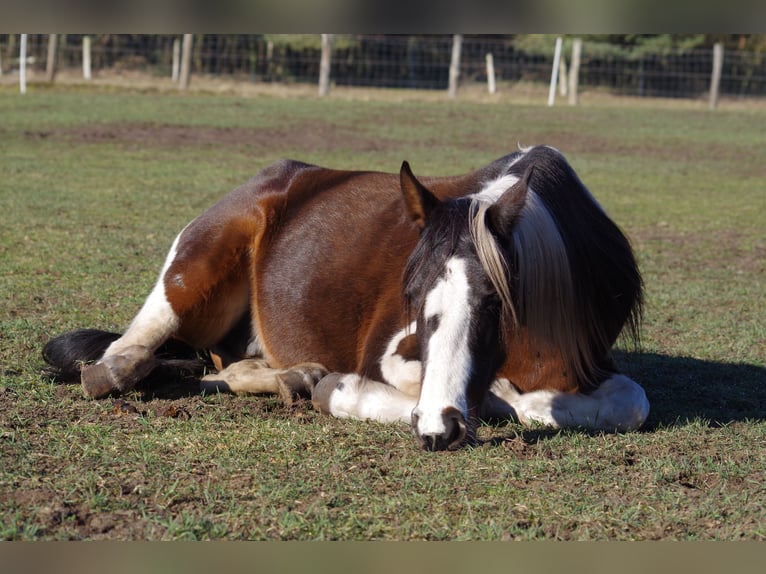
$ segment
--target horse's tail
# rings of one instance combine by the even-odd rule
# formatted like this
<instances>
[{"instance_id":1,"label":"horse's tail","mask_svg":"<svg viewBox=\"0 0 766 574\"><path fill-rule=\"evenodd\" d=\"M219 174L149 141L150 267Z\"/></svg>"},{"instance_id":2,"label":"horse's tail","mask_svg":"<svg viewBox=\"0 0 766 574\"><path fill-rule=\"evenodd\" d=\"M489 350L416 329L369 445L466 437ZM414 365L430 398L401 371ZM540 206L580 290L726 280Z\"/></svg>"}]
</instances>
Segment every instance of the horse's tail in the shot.
<instances>
[{"instance_id":1,"label":"horse's tail","mask_svg":"<svg viewBox=\"0 0 766 574\"><path fill-rule=\"evenodd\" d=\"M57 382L79 382L82 367L101 358L111 343L120 338L121 334L95 329L80 329L61 334L48 341L42 349L42 357L48 365L45 373ZM171 371L197 372L203 369L209 363L197 354L196 350L177 340L168 340L155 353L160 360L159 366L169 367Z\"/></svg>"},{"instance_id":2,"label":"horse's tail","mask_svg":"<svg viewBox=\"0 0 766 574\"><path fill-rule=\"evenodd\" d=\"M42 352L43 358L49 366L48 373L52 378L64 382L70 382L79 381L80 373L83 365L97 360L102 357L108 346L119 338L121 334L94 329L81 329L64 333L53 338L44 345Z\"/></svg>"}]
</instances>

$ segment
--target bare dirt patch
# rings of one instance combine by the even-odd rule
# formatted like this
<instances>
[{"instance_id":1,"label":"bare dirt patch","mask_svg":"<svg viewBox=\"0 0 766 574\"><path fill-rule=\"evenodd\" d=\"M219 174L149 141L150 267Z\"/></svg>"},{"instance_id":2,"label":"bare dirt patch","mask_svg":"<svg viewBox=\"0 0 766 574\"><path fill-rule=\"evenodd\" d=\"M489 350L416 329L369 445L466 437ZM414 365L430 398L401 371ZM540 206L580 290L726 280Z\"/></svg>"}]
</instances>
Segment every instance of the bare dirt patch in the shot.
<instances>
[{"instance_id":1,"label":"bare dirt patch","mask_svg":"<svg viewBox=\"0 0 766 574\"><path fill-rule=\"evenodd\" d=\"M173 149L180 147L218 147L251 148L257 150L285 149L295 153L308 152L318 149L350 149L358 151L377 151L396 148L400 145L378 138L368 138L343 127L319 121L307 121L295 126L280 128L258 128L191 126L148 123L124 123L81 126L43 131L25 132L27 138L78 143L111 144L123 145L130 148L143 147Z\"/></svg>"}]
</instances>

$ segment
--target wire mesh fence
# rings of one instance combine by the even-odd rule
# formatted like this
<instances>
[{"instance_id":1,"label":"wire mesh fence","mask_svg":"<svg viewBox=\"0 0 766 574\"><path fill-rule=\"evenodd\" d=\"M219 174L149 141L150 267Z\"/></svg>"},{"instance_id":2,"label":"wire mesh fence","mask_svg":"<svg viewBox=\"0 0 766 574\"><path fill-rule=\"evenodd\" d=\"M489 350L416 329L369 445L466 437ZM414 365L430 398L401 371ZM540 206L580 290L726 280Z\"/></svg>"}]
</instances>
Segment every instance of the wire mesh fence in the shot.
<instances>
[{"instance_id":1,"label":"wire mesh fence","mask_svg":"<svg viewBox=\"0 0 766 574\"><path fill-rule=\"evenodd\" d=\"M448 86L452 35L334 35L330 77L333 85L441 90ZM620 95L689 98L704 97L710 90L713 49L614 50L603 44L586 40L583 44L579 76L580 91L601 90ZM192 75L234 77L253 82L276 83L317 83L319 76L321 48L320 35L233 35L195 34L190 62ZM488 82L486 56L492 54L498 88L517 83L546 84L550 81L554 44L531 49L516 36L488 35L463 37L459 79L462 86ZM94 75L111 72L134 71L160 77L172 75L180 40L179 35L95 34L92 38L90 59ZM734 97L758 97L766 95L766 55L759 51L727 50L724 56L720 86L720 95ZM57 36L57 68L77 70L83 63L83 35L68 34ZM19 35L0 35L0 67L5 75L12 74L19 68ZM27 67L35 71L44 71L47 63L49 35L28 35ZM561 72L565 79L571 46L571 37L564 42Z\"/></svg>"}]
</instances>

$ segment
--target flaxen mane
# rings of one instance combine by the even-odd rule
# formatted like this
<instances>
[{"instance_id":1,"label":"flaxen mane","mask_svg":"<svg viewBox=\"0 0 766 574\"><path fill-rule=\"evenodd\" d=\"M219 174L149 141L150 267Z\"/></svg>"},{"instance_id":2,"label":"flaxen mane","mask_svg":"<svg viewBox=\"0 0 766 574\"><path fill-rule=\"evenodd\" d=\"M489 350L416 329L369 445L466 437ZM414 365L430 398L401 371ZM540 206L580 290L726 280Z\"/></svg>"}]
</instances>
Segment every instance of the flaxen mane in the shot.
<instances>
[{"instance_id":1,"label":"flaxen mane","mask_svg":"<svg viewBox=\"0 0 766 574\"><path fill-rule=\"evenodd\" d=\"M530 177L525 203L510 237L497 237L487 225L487 215L493 204L478 197L471 206L470 229L479 260L502 301L504 329L525 328L528 336L541 346L558 350L584 386L594 386L603 375L603 362L624 324L627 337L638 343L642 301L642 282L625 237L606 215L558 152L549 148L536 148L513 164L512 168L519 176L532 166L535 173Z\"/></svg>"}]
</instances>

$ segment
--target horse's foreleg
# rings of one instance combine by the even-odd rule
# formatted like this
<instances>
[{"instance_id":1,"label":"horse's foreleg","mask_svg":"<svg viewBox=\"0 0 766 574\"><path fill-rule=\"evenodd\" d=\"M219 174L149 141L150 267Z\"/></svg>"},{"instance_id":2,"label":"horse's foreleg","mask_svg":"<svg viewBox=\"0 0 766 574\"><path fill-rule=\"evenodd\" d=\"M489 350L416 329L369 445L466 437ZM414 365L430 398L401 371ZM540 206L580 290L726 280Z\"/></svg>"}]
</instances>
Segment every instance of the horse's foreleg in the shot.
<instances>
[{"instance_id":1,"label":"horse's foreleg","mask_svg":"<svg viewBox=\"0 0 766 574\"><path fill-rule=\"evenodd\" d=\"M539 424L555 428L578 427L609 431L624 431L635 430L642 425L649 413L649 404L642 387L624 375L616 374L604 382L593 392L589 394L543 390L524 393L519 393L513 385L503 378L494 382L482 406L482 417L487 418L513 418L528 426Z\"/></svg>"},{"instance_id":2,"label":"horse's foreleg","mask_svg":"<svg viewBox=\"0 0 766 574\"><path fill-rule=\"evenodd\" d=\"M417 397L406 394L390 385L372 380L366 379L356 374L332 373L321 380L314 389L312 396L314 407L321 412L341 418L369 419L381 422L411 422L411 414L417 403Z\"/></svg>"}]
</instances>

